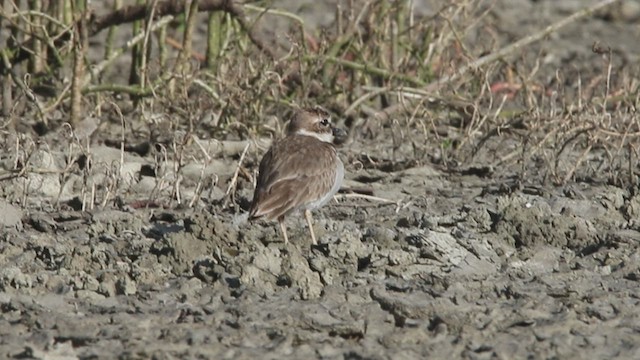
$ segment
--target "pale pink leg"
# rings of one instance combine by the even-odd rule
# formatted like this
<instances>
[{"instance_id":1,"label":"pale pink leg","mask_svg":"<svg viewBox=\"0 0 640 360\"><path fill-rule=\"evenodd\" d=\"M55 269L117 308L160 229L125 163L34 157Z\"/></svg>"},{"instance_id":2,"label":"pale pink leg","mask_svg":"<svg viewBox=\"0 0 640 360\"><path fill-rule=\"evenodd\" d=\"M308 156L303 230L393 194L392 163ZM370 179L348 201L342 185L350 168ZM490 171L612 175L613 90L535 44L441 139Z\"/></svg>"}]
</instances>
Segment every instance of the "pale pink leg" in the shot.
<instances>
[{"instance_id":1,"label":"pale pink leg","mask_svg":"<svg viewBox=\"0 0 640 360\"><path fill-rule=\"evenodd\" d=\"M307 209L304 213L309 229L310 232L313 245L317 245L317 243L313 228L311 211Z\"/></svg>"},{"instance_id":2,"label":"pale pink leg","mask_svg":"<svg viewBox=\"0 0 640 360\"><path fill-rule=\"evenodd\" d=\"M288 238L286 228L286 226L284 222L284 216L280 217L279 216L278 220L283 236L285 245L289 244L288 243Z\"/></svg>"}]
</instances>

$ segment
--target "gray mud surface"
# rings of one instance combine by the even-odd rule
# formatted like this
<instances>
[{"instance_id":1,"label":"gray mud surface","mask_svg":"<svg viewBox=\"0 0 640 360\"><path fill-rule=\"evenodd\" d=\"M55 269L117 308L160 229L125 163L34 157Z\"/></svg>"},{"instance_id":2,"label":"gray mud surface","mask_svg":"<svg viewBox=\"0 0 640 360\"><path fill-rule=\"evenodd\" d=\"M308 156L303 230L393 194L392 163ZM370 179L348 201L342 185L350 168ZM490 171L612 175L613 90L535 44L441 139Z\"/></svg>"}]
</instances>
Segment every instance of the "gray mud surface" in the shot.
<instances>
[{"instance_id":1,"label":"gray mud surface","mask_svg":"<svg viewBox=\"0 0 640 360\"><path fill-rule=\"evenodd\" d=\"M117 126L91 138L92 169L62 178L55 171L63 168L68 150L59 139L66 136L64 127L43 139L53 145L33 153L31 160L41 170L0 184L0 298L0 357L49 359L98 358L146 359L203 358L230 359L280 358L377 359L456 358L475 359L640 358L640 196L637 191L597 181L572 182L558 187L544 181L540 163L524 164L530 169L528 181L511 181L519 168L450 172L429 160L438 156L439 144L423 144L424 157L418 158L410 142L392 150L392 129L381 129L377 138L356 135L339 150L347 170L345 186L372 188L374 195L389 202L342 195L314 214L316 234L321 244L313 248L302 216L291 216L287 221L291 243L285 247L275 224L242 222L242 214L252 196L253 185L240 175L233 199L226 194L247 141L200 140L187 146L186 163L177 177L172 160L162 161L153 153L143 156L126 152L104 145L105 138L118 139ZM592 17L572 25L538 45L549 55L540 69L551 77L561 67L594 72L591 45L595 41L616 46L637 64L640 53L638 20ZM530 33L584 6L585 1L504 1L494 8L505 33L495 35L505 44ZM1 157L3 168L9 169L19 156L12 147L21 136L8 133ZM267 139L249 150L243 165L253 172L268 143ZM476 157L478 168L495 162L489 151ZM102 184L95 192L96 206L88 207L93 184ZM300 13L313 19L313 11L305 7ZM214 157L203 162L202 148ZM176 182L182 203L176 201Z\"/></svg>"}]
</instances>

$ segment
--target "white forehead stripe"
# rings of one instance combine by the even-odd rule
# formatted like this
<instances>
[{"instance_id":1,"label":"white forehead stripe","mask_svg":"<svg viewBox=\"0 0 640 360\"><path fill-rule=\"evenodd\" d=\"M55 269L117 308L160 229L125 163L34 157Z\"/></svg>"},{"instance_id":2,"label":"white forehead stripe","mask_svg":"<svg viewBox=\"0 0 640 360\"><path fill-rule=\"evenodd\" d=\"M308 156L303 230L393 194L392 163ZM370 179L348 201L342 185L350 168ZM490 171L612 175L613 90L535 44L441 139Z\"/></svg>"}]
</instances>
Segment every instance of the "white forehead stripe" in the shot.
<instances>
[{"instance_id":1,"label":"white forehead stripe","mask_svg":"<svg viewBox=\"0 0 640 360\"><path fill-rule=\"evenodd\" d=\"M296 133L299 135L307 136L311 136L316 138L323 142L332 143L334 139L334 135L330 132L326 133L318 133L306 130L307 129L299 129Z\"/></svg>"}]
</instances>

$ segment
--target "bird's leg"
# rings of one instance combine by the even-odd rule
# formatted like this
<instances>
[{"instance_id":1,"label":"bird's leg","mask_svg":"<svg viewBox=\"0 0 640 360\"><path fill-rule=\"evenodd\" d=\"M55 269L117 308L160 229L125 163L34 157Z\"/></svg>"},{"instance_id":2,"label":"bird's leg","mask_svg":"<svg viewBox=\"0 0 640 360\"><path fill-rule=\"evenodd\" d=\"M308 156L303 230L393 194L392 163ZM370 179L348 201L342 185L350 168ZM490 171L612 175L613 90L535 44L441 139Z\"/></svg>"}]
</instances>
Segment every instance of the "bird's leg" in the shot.
<instances>
[{"instance_id":1,"label":"bird's leg","mask_svg":"<svg viewBox=\"0 0 640 360\"><path fill-rule=\"evenodd\" d=\"M280 216L278 219L278 222L280 226L284 238L284 242L286 246L288 243L288 238L286 228L286 226L284 222L284 216Z\"/></svg>"},{"instance_id":2,"label":"bird's leg","mask_svg":"<svg viewBox=\"0 0 640 360\"><path fill-rule=\"evenodd\" d=\"M311 211L308 209L307 208L304 212L305 217L308 225L312 240L313 245L317 245L317 243L313 228Z\"/></svg>"}]
</instances>

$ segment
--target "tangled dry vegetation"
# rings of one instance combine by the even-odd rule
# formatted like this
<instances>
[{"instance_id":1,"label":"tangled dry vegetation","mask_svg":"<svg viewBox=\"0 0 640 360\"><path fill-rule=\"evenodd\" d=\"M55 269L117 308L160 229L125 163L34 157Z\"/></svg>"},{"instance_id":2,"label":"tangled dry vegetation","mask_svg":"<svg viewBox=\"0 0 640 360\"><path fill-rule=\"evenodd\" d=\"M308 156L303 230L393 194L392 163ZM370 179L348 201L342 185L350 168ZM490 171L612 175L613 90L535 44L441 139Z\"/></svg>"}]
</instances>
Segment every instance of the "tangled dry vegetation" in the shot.
<instances>
[{"instance_id":1,"label":"tangled dry vegetation","mask_svg":"<svg viewBox=\"0 0 640 360\"><path fill-rule=\"evenodd\" d=\"M82 179L81 207L105 206L126 190L124 154L154 155L156 165L140 171L167 179L153 195L165 194L178 203L193 206L204 189L222 180L202 173L196 192L185 199L180 190L181 173L192 159L204 166L222 154L244 159L249 148L243 140L276 135L283 123L282 119L292 105L321 104L342 119L356 141L371 144L381 139L390 139L391 155L386 160L353 154L352 161L361 161L363 166L401 168L428 161L450 171L508 178L508 188L541 183L562 184L573 180L607 182L620 186L635 186L640 128L636 111L639 103L637 71L604 44L593 44L593 71L568 67L551 74L539 74L543 54L532 52L530 45L567 24L617 1L603 1L529 37L504 46L492 25L493 4L477 0L446 1L430 15L415 12L412 1L339 1L330 27L312 30L298 15L270 6L268 1L244 2L221 0L110 2L88 5L88 1L5 0L0 8L2 108L2 182L24 179L29 174L58 173L62 185L71 175ZM92 142L96 140L119 151L120 160L100 164L93 159ZM66 163L62 170L47 168L46 152L58 150ZM227 184L231 196L238 177L250 180L253 174L241 165ZM11 199L27 203L33 179L28 180L22 194L3 194ZM101 181L87 180L94 173L102 173ZM144 207L156 201L146 198ZM210 143L222 144L212 151Z\"/></svg>"}]
</instances>

